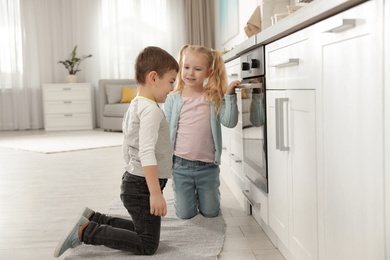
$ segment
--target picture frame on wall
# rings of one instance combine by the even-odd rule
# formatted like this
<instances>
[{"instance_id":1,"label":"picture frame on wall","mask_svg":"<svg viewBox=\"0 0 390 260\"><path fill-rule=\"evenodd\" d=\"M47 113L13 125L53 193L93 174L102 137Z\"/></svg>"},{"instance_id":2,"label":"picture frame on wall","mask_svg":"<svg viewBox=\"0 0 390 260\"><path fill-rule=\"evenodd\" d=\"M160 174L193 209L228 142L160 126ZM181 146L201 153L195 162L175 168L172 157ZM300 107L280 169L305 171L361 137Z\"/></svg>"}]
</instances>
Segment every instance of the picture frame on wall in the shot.
<instances>
[{"instance_id":1,"label":"picture frame on wall","mask_svg":"<svg viewBox=\"0 0 390 260\"><path fill-rule=\"evenodd\" d=\"M227 42L239 33L239 5L238 0L219 0L219 16L220 38L222 44L223 44Z\"/></svg>"}]
</instances>

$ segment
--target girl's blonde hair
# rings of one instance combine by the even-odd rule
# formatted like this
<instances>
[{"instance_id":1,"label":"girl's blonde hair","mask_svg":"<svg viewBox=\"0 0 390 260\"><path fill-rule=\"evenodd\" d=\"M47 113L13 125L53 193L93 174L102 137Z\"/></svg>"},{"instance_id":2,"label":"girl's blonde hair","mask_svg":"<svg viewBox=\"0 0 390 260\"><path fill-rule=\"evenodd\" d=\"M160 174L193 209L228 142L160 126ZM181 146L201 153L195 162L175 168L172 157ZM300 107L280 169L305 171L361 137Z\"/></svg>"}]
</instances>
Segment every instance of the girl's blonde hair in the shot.
<instances>
[{"instance_id":1,"label":"girl's blonde hair","mask_svg":"<svg viewBox=\"0 0 390 260\"><path fill-rule=\"evenodd\" d=\"M206 98L209 103L213 104L216 112L218 114L221 103L222 105L223 96L226 90L227 85L227 81L225 65L220 52L209 48L197 45L189 45L187 44L182 47L179 53L178 64L179 62L179 70L177 78L177 85L175 91L182 91L186 85L182 79L181 75L183 67L183 58L186 53L191 52L201 55L208 61L208 69L212 69L211 75L209 76L207 84L204 86Z\"/></svg>"}]
</instances>

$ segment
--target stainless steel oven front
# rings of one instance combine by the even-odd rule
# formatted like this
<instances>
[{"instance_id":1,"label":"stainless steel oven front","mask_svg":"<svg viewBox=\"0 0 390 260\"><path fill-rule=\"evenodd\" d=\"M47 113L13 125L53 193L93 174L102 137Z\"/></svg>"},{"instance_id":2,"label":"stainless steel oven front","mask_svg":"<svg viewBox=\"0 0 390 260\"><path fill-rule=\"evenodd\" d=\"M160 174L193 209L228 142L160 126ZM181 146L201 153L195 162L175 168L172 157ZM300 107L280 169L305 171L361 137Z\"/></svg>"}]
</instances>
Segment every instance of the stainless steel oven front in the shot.
<instances>
[{"instance_id":1,"label":"stainless steel oven front","mask_svg":"<svg viewBox=\"0 0 390 260\"><path fill-rule=\"evenodd\" d=\"M265 47L261 46L240 55L241 69L241 76L243 88L241 89L242 101L242 118L243 150L243 166L245 177L258 188L268 194L267 154L266 121L265 79L264 48Z\"/></svg>"}]
</instances>

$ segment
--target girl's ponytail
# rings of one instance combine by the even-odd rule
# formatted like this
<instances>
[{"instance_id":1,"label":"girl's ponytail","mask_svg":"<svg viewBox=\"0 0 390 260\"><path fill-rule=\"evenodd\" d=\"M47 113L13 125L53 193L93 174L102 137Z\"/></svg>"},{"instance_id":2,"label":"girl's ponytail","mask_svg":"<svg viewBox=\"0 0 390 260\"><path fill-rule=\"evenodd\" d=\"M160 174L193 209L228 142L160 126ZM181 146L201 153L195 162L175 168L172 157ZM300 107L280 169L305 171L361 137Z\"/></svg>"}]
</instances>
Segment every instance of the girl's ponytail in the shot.
<instances>
[{"instance_id":1,"label":"girl's ponytail","mask_svg":"<svg viewBox=\"0 0 390 260\"><path fill-rule=\"evenodd\" d=\"M223 96L226 90L227 84L227 79L225 65L220 52L216 50L210 49L213 58L212 65L212 72L207 83L206 88L209 93L206 92L206 95L209 101L213 102L216 113L219 113L219 108L222 103Z\"/></svg>"}]
</instances>

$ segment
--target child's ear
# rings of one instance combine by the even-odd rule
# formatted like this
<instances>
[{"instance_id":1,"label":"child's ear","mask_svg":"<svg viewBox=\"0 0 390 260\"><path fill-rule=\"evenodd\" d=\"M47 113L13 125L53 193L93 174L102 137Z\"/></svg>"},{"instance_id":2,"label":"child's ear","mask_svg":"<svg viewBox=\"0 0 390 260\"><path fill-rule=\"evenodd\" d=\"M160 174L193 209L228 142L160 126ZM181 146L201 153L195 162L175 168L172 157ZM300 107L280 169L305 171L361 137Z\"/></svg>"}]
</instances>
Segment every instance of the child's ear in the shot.
<instances>
[{"instance_id":1,"label":"child's ear","mask_svg":"<svg viewBox=\"0 0 390 260\"><path fill-rule=\"evenodd\" d=\"M213 70L211 67L208 71L207 77L210 77L212 75L213 71Z\"/></svg>"},{"instance_id":2,"label":"child's ear","mask_svg":"<svg viewBox=\"0 0 390 260\"><path fill-rule=\"evenodd\" d=\"M157 75L158 77L157 72L154 71L150 71L147 75L147 81L150 83L154 83L156 80Z\"/></svg>"}]
</instances>

